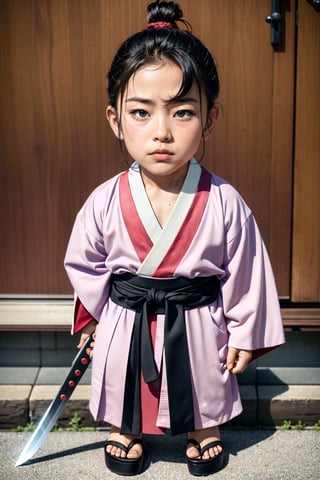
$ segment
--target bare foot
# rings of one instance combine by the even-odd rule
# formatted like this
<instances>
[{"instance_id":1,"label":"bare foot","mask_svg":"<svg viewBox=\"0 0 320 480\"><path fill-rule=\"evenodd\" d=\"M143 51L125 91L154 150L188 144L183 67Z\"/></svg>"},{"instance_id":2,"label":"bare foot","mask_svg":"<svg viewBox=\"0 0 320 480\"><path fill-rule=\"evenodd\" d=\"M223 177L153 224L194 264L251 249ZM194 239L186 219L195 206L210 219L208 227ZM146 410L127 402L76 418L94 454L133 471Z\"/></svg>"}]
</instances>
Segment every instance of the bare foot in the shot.
<instances>
[{"instance_id":1,"label":"bare foot","mask_svg":"<svg viewBox=\"0 0 320 480\"><path fill-rule=\"evenodd\" d=\"M127 454L124 450L118 447L110 445L107 446L106 450L110 455L122 458L128 458L133 459L142 457L143 452L141 444L136 444L131 448ZM111 426L111 430L109 435L108 440L116 441L128 446L131 441L136 437L128 435L124 435L120 434L120 428L113 426Z\"/></svg>"},{"instance_id":2,"label":"bare foot","mask_svg":"<svg viewBox=\"0 0 320 480\"><path fill-rule=\"evenodd\" d=\"M198 441L201 447L203 447L209 443L213 441L221 440L220 439L219 427L210 427L210 428L199 430L193 432L189 432L188 438L192 438ZM215 446L205 451L202 458L207 459L212 458L218 455L222 450L222 446ZM186 453L189 458L200 459L199 451L196 447L191 444L189 444L187 448L187 452Z\"/></svg>"}]
</instances>

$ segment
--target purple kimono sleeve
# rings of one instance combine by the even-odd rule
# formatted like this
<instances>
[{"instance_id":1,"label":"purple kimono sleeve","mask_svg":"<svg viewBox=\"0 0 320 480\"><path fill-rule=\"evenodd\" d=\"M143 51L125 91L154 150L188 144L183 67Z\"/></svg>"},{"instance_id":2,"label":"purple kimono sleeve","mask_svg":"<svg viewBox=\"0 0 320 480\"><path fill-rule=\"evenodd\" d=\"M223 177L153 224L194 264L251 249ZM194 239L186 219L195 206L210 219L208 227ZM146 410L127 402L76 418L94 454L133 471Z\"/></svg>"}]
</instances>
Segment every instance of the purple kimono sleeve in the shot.
<instances>
[{"instance_id":1,"label":"purple kimono sleeve","mask_svg":"<svg viewBox=\"0 0 320 480\"><path fill-rule=\"evenodd\" d=\"M253 351L253 358L260 356L285 342L279 303L275 282L268 254L252 214L250 212L239 232L226 244L225 255L226 262L225 266L226 276L222 283L222 293L225 317L229 334L229 346L241 349Z\"/></svg>"},{"instance_id":2,"label":"purple kimono sleeve","mask_svg":"<svg viewBox=\"0 0 320 480\"><path fill-rule=\"evenodd\" d=\"M105 250L102 237L97 226L96 231L93 231L93 222L90 223L90 231L82 209L79 213L74 224L67 248L65 259L65 267L70 281L74 289L75 294L87 312L99 323L100 318L108 297L109 287L110 273L106 268L106 260L107 254Z\"/></svg>"}]
</instances>

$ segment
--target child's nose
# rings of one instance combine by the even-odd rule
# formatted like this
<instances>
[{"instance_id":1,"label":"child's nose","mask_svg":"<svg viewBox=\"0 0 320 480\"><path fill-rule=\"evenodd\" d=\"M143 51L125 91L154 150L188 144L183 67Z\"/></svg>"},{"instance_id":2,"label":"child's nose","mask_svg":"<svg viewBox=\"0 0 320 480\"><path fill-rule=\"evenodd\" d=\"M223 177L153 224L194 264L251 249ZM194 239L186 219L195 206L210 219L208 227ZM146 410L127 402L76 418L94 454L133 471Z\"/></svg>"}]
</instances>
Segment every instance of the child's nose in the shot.
<instances>
[{"instance_id":1,"label":"child's nose","mask_svg":"<svg viewBox=\"0 0 320 480\"><path fill-rule=\"evenodd\" d=\"M166 117L161 115L155 120L154 137L153 136L154 141L164 142L168 142L172 140L172 134L169 121Z\"/></svg>"}]
</instances>

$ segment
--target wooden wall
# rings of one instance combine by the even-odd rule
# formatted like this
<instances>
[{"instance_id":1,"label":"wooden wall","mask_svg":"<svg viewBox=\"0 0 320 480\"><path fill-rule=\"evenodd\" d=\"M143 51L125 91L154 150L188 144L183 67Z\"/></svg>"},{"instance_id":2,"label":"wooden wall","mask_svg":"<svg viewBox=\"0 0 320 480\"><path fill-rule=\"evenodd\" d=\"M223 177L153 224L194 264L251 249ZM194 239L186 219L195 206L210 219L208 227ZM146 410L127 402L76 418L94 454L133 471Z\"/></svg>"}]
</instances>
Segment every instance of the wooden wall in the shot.
<instances>
[{"instance_id":1,"label":"wooden wall","mask_svg":"<svg viewBox=\"0 0 320 480\"><path fill-rule=\"evenodd\" d=\"M0 193L1 247L0 294L64 295L72 293L63 268L63 257L75 214L93 188L112 175L126 167L105 119L104 112L107 102L105 76L114 52L124 38L145 26L146 1L141 0L11 0L2 0L0 4L0 109ZM276 51L270 44L270 28L264 19L270 11L270 0L238 0L181 0L181 5L196 34L205 42L216 58L222 86L220 100L222 113L212 139L206 146L205 165L235 185L253 210L269 249L281 298L291 298L292 203L293 163L295 59L295 0L284 0L285 29L282 46Z\"/></svg>"},{"instance_id":2,"label":"wooden wall","mask_svg":"<svg viewBox=\"0 0 320 480\"><path fill-rule=\"evenodd\" d=\"M308 2L300 0L299 5L299 21L297 49L296 107L294 195L293 240L292 275L292 286L291 299L296 302L320 302L320 296L320 60L320 12L316 12Z\"/></svg>"}]
</instances>

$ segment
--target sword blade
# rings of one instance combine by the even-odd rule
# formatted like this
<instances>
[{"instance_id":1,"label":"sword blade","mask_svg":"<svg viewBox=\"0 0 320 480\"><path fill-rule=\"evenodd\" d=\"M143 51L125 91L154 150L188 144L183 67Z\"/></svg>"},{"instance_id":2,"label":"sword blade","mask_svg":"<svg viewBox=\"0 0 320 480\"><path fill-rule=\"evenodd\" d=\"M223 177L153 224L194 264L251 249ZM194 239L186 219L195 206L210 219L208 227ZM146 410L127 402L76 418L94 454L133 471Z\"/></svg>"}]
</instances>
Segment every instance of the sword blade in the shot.
<instances>
[{"instance_id":1,"label":"sword blade","mask_svg":"<svg viewBox=\"0 0 320 480\"><path fill-rule=\"evenodd\" d=\"M47 409L38 425L22 451L15 465L15 466L19 466L27 462L35 453L41 445L52 428L58 418L65 408L68 401L87 368L90 362L90 356L85 352L93 340L90 336L74 359L70 369L57 394Z\"/></svg>"}]
</instances>

